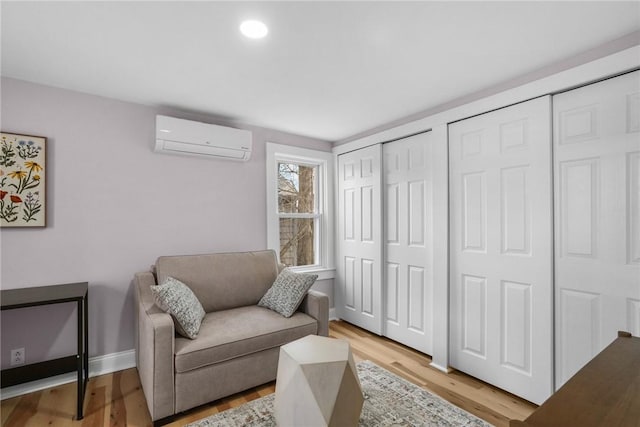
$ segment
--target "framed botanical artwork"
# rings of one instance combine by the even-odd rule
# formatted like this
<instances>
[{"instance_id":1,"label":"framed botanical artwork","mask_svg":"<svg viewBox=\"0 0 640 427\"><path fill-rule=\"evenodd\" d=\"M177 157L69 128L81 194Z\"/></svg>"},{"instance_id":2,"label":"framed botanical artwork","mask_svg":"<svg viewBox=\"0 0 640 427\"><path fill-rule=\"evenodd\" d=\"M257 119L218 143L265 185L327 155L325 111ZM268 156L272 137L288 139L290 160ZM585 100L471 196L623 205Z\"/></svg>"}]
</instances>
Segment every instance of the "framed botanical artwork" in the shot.
<instances>
[{"instance_id":1,"label":"framed botanical artwork","mask_svg":"<svg viewBox=\"0 0 640 427\"><path fill-rule=\"evenodd\" d=\"M46 227L46 138L41 137L8 133L1 132L0 137L0 227Z\"/></svg>"}]
</instances>

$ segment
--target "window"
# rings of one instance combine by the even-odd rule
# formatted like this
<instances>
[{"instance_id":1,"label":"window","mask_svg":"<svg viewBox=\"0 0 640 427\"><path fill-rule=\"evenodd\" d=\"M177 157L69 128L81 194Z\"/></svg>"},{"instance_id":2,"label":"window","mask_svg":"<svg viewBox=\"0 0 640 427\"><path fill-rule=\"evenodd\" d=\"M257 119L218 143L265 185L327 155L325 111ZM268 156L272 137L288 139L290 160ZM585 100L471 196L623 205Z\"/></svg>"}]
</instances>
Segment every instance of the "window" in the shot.
<instances>
[{"instance_id":1,"label":"window","mask_svg":"<svg viewBox=\"0 0 640 427\"><path fill-rule=\"evenodd\" d=\"M318 211L317 194L318 165L306 165L290 162L278 162L278 207L280 247L279 256L282 263L291 266L307 266L319 264L318 253L316 246L318 242L317 235L320 231L321 215Z\"/></svg>"},{"instance_id":2,"label":"window","mask_svg":"<svg viewBox=\"0 0 640 427\"><path fill-rule=\"evenodd\" d=\"M329 189L332 181L332 167L333 157L331 153L290 146L267 143L267 179L268 245L278 253L280 262L300 271L317 271L322 278L333 278L333 261L330 249L333 245L333 232L332 207Z\"/></svg>"}]
</instances>

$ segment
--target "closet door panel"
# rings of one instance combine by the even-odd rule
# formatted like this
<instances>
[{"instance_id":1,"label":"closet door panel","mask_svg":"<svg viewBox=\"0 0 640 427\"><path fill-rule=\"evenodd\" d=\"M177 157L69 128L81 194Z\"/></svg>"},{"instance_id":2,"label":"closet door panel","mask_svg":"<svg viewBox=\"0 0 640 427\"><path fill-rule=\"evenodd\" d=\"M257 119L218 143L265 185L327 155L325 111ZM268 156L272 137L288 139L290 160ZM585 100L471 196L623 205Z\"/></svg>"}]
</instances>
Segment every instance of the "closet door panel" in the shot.
<instances>
[{"instance_id":1,"label":"closet door panel","mask_svg":"<svg viewBox=\"0 0 640 427\"><path fill-rule=\"evenodd\" d=\"M385 336L428 354L432 353L433 276L432 260L433 256L432 209L432 178L431 133L427 132L398 140L383 145L383 163L385 215L384 219L385 281L386 308L385 323Z\"/></svg>"},{"instance_id":2,"label":"closet door panel","mask_svg":"<svg viewBox=\"0 0 640 427\"><path fill-rule=\"evenodd\" d=\"M544 401L553 391L552 346L552 288L551 125L550 97L544 97L457 122L449 126L450 172L450 291L451 319L450 362L452 366L536 403Z\"/></svg>"},{"instance_id":3,"label":"closet door panel","mask_svg":"<svg viewBox=\"0 0 640 427\"><path fill-rule=\"evenodd\" d=\"M373 146L338 156L338 230L337 253L336 307L337 313L340 318L378 334L382 334L382 268L381 167L381 146Z\"/></svg>"},{"instance_id":4,"label":"closet door panel","mask_svg":"<svg viewBox=\"0 0 640 427\"><path fill-rule=\"evenodd\" d=\"M640 176L638 162L640 155L640 112L638 104L640 93L640 72L637 71L554 96L555 219L556 223L555 250L556 318L556 388L560 386L615 338L618 330L625 330L639 336L637 303L640 299L640 267L638 253L640 242Z\"/></svg>"}]
</instances>

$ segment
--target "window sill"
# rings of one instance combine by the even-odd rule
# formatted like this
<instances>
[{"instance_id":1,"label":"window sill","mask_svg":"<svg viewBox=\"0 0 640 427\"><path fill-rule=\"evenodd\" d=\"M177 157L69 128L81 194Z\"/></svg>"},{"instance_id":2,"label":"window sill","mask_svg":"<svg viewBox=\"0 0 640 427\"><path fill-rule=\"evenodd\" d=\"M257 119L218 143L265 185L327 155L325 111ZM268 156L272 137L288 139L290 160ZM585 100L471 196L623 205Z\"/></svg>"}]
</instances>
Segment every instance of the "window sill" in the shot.
<instances>
[{"instance_id":1,"label":"window sill","mask_svg":"<svg viewBox=\"0 0 640 427\"><path fill-rule=\"evenodd\" d=\"M291 270L296 272L301 273L317 274L318 276L317 280L322 280L333 279L335 276L336 268L326 268L321 266L311 267L312 268L304 267L290 267Z\"/></svg>"}]
</instances>

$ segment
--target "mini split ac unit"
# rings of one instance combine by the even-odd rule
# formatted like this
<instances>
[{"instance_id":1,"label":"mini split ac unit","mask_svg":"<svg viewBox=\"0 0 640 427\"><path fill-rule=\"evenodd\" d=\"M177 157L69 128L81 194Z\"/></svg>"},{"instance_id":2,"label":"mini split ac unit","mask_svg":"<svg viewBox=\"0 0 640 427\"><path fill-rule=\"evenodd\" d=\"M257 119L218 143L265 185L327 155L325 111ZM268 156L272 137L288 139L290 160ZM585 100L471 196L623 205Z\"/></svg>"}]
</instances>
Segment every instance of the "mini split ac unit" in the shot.
<instances>
[{"instance_id":1,"label":"mini split ac unit","mask_svg":"<svg viewBox=\"0 0 640 427\"><path fill-rule=\"evenodd\" d=\"M156 135L155 152L163 153L245 161L249 160L252 148L252 132L244 130L221 126L157 115L156 120Z\"/></svg>"}]
</instances>

